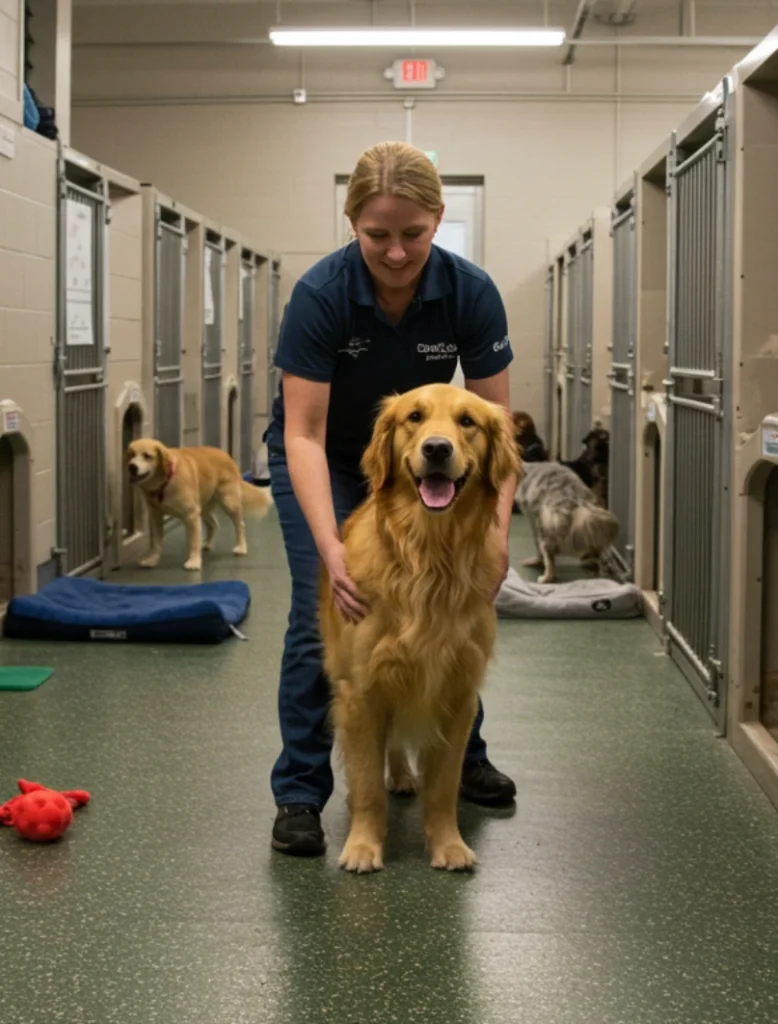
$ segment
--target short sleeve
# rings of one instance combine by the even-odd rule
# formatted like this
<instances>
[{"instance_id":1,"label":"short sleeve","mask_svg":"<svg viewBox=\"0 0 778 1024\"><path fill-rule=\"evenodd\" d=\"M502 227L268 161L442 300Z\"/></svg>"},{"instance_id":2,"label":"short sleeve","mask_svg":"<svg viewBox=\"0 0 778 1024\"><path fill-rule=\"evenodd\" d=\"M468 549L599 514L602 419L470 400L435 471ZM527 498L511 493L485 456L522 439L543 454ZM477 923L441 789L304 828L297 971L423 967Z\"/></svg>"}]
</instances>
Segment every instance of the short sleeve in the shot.
<instances>
[{"instance_id":1,"label":"short sleeve","mask_svg":"<svg viewBox=\"0 0 778 1024\"><path fill-rule=\"evenodd\" d=\"M492 279L487 276L470 308L461 319L457 334L460 360L464 376L470 379L482 379L496 375L511 363L513 354L508 334L507 317L502 299Z\"/></svg>"},{"instance_id":2,"label":"short sleeve","mask_svg":"<svg viewBox=\"0 0 778 1024\"><path fill-rule=\"evenodd\" d=\"M331 382L336 363L338 349L342 342L342 332L337 315L330 301L304 281L297 281L283 314L274 362L279 369L311 381L325 383Z\"/></svg>"}]
</instances>

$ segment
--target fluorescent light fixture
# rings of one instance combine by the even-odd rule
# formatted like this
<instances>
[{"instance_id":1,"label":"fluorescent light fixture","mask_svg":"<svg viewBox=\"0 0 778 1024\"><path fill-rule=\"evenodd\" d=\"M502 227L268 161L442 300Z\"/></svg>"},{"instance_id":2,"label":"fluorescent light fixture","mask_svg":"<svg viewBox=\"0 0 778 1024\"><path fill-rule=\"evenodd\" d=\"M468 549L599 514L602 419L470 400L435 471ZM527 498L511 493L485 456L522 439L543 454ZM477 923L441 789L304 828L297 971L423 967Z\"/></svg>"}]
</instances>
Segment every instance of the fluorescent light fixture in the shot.
<instances>
[{"instance_id":1,"label":"fluorescent light fixture","mask_svg":"<svg viewBox=\"0 0 778 1024\"><path fill-rule=\"evenodd\" d=\"M269 35L271 42L278 46L381 47L507 47L551 47L563 45L566 33L560 29L501 29L393 28L367 28L359 29L271 29Z\"/></svg>"}]
</instances>

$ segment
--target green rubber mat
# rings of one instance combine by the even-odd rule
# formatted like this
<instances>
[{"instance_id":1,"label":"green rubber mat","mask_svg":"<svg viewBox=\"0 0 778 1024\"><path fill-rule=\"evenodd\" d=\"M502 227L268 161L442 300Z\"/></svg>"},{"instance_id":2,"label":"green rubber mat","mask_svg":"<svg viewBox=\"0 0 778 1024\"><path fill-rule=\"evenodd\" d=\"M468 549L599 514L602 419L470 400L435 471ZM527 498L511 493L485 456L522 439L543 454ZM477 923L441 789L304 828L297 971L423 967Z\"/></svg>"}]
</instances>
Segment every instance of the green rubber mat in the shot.
<instances>
[{"instance_id":1,"label":"green rubber mat","mask_svg":"<svg viewBox=\"0 0 778 1024\"><path fill-rule=\"evenodd\" d=\"M0 666L0 690L10 690L21 691L32 690L46 681L55 672L52 668L28 666Z\"/></svg>"}]
</instances>

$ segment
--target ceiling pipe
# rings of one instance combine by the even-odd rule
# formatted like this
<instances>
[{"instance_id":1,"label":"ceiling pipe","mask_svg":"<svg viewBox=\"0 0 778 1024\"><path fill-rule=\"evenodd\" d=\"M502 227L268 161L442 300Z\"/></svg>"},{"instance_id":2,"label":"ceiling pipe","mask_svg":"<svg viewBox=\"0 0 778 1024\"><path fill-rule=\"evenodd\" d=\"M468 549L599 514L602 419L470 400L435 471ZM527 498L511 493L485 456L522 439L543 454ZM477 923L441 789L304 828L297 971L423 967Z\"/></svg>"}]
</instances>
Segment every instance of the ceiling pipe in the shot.
<instances>
[{"instance_id":1,"label":"ceiling pipe","mask_svg":"<svg viewBox=\"0 0 778 1024\"><path fill-rule=\"evenodd\" d=\"M614 10L609 14L603 16L603 20L614 26L620 27L631 24L635 20L635 16L637 5L637 0L617 0Z\"/></svg>"},{"instance_id":2,"label":"ceiling pipe","mask_svg":"<svg viewBox=\"0 0 778 1024\"><path fill-rule=\"evenodd\" d=\"M217 106L250 105L274 103L291 104L289 92L280 93L264 93L237 95L169 96L148 95L118 96L73 96L73 106L81 108ZM475 102L535 103L614 104L616 97L613 92L587 92L569 94L563 91L485 91L458 90L449 92L424 94L424 104L447 103L466 101ZM334 91L308 92L306 101L326 103L397 103L397 96L393 93L354 90L350 92ZM690 104L699 101L699 93L680 94L670 93L622 93L618 98L621 103Z\"/></svg>"},{"instance_id":3,"label":"ceiling pipe","mask_svg":"<svg viewBox=\"0 0 778 1024\"><path fill-rule=\"evenodd\" d=\"M762 42L762 37L706 36L658 36L619 36L576 40L574 46L615 48L626 47L680 47L737 48L750 49ZM269 39L261 38L190 41L133 40L78 42L73 42L73 49L86 50L117 49L176 49L258 47L272 45ZM573 63L565 59L564 64Z\"/></svg>"},{"instance_id":4,"label":"ceiling pipe","mask_svg":"<svg viewBox=\"0 0 778 1024\"><path fill-rule=\"evenodd\" d=\"M579 4L575 14L573 22L568 38L571 41L568 47L562 62L563 66L568 66L573 64L575 55L575 41L580 39L582 33L585 25L597 1L598 0L579 0Z\"/></svg>"}]
</instances>

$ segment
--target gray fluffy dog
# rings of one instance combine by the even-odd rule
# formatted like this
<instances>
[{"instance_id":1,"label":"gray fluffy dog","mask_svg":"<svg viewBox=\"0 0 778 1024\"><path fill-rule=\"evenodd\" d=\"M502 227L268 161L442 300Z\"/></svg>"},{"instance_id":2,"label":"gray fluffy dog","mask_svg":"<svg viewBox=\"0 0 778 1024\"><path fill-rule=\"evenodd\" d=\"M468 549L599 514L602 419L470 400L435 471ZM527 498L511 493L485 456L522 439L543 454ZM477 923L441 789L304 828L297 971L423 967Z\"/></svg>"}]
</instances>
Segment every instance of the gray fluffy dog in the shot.
<instances>
[{"instance_id":1,"label":"gray fluffy dog","mask_svg":"<svg viewBox=\"0 0 778 1024\"><path fill-rule=\"evenodd\" d=\"M592 491L585 485L574 471L559 463L545 462L524 465L524 475L517 492L517 501L530 523L538 553L537 557L523 562L528 566L543 567L544 571L537 582L550 583L555 581L555 557L559 555L573 555L581 559L582 564L600 574L602 557L615 540L618 533L618 522L614 514L599 505Z\"/></svg>"}]
</instances>

